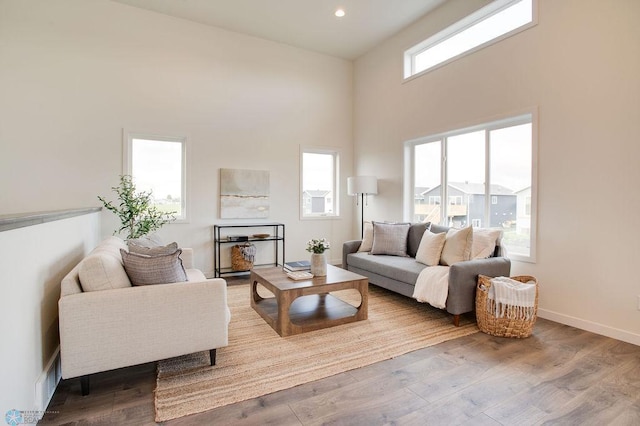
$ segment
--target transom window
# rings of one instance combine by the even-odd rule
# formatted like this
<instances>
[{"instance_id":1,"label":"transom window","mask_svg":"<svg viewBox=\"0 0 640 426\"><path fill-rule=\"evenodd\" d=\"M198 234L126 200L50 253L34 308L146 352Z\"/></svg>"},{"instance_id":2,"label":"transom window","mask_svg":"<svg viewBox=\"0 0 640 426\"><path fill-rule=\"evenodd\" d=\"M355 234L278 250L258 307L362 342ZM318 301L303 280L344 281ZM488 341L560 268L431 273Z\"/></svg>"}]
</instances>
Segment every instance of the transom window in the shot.
<instances>
[{"instance_id":1,"label":"transom window","mask_svg":"<svg viewBox=\"0 0 640 426\"><path fill-rule=\"evenodd\" d=\"M536 197L534 161L535 148L531 113L519 116L406 142L405 169L406 183L405 194L413 194L418 187L422 194L422 202L416 202L414 197L405 196L405 219L415 222L431 222L459 228L467 226L501 228L504 234L503 241L510 258L535 262L535 209ZM448 199L448 203L440 203L441 198Z\"/></svg>"},{"instance_id":2,"label":"transom window","mask_svg":"<svg viewBox=\"0 0 640 426\"><path fill-rule=\"evenodd\" d=\"M125 173L131 175L138 191L152 191L153 205L163 212L175 212L177 220L186 220L186 173L185 169L186 137L173 137L157 136L129 133L125 145Z\"/></svg>"},{"instance_id":3,"label":"transom window","mask_svg":"<svg viewBox=\"0 0 640 426\"><path fill-rule=\"evenodd\" d=\"M533 9L535 0L495 0L483 8L459 21L429 38L405 51L404 75L405 79L426 71L480 49L530 27L535 25Z\"/></svg>"}]
</instances>

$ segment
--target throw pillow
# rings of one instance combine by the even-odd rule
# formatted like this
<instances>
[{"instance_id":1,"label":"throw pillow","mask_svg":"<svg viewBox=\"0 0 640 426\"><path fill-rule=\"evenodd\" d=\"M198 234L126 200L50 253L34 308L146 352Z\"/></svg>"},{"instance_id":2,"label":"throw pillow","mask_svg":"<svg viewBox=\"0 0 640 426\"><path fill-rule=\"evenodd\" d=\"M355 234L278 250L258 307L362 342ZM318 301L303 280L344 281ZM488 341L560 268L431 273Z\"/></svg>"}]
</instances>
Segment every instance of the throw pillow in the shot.
<instances>
[{"instance_id":1,"label":"throw pillow","mask_svg":"<svg viewBox=\"0 0 640 426\"><path fill-rule=\"evenodd\" d=\"M456 229L452 228L447 231L445 243L441 255L440 264L448 266L461 261L465 261L470 259L473 239L473 228L470 226L462 229Z\"/></svg>"},{"instance_id":2,"label":"throw pillow","mask_svg":"<svg viewBox=\"0 0 640 426\"><path fill-rule=\"evenodd\" d=\"M427 229L424 233L415 257L417 261L428 266L434 266L439 264L446 237L445 233L434 234Z\"/></svg>"},{"instance_id":3,"label":"throw pillow","mask_svg":"<svg viewBox=\"0 0 640 426\"><path fill-rule=\"evenodd\" d=\"M187 277L180 256L182 251L180 248L172 254L154 256L152 257L128 252L122 249L120 251L123 261L125 270L131 282L134 286L171 283L187 281Z\"/></svg>"},{"instance_id":4,"label":"throw pillow","mask_svg":"<svg viewBox=\"0 0 640 426\"><path fill-rule=\"evenodd\" d=\"M165 246L147 247L138 245L132 242L128 242L129 253L141 254L142 255L151 256L166 255L175 253L178 249L178 246L176 242L174 242Z\"/></svg>"},{"instance_id":5,"label":"throw pillow","mask_svg":"<svg viewBox=\"0 0 640 426\"><path fill-rule=\"evenodd\" d=\"M362 242L357 252L370 252L372 248L373 242L373 226L371 222L364 222L364 234Z\"/></svg>"},{"instance_id":6,"label":"throw pillow","mask_svg":"<svg viewBox=\"0 0 640 426\"><path fill-rule=\"evenodd\" d=\"M495 248L503 233L501 229L476 228L473 232L473 241L472 246L471 259L482 259L491 257L495 250Z\"/></svg>"},{"instance_id":7,"label":"throw pillow","mask_svg":"<svg viewBox=\"0 0 640 426\"><path fill-rule=\"evenodd\" d=\"M425 231L429 229L430 225L430 222L423 222L421 223L416 223L411 225L408 232L407 243L407 253L409 257L416 257L423 236Z\"/></svg>"},{"instance_id":8,"label":"throw pillow","mask_svg":"<svg viewBox=\"0 0 640 426\"><path fill-rule=\"evenodd\" d=\"M407 257L407 238L410 224L406 223L398 224L392 224L376 222L373 222L373 241L372 248L370 253L376 255L390 255Z\"/></svg>"},{"instance_id":9,"label":"throw pillow","mask_svg":"<svg viewBox=\"0 0 640 426\"><path fill-rule=\"evenodd\" d=\"M84 292L107 290L111 289L131 287L131 283L126 273L120 260L106 253L96 253L88 256L81 262L78 270L81 287Z\"/></svg>"},{"instance_id":10,"label":"throw pillow","mask_svg":"<svg viewBox=\"0 0 640 426\"><path fill-rule=\"evenodd\" d=\"M144 247L155 247L165 245L157 234L151 234L147 235L137 238L128 240L127 243L132 243Z\"/></svg>"}]
</instances>

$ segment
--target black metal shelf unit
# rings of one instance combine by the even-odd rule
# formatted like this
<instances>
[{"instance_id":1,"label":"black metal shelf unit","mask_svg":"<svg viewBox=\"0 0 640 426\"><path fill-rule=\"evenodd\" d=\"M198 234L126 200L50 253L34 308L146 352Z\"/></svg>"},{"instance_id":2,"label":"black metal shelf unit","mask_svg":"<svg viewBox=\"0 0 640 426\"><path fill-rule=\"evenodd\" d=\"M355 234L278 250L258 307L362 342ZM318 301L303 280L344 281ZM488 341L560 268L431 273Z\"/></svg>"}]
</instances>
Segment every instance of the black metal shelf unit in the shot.
<instances>
[{"instance_id":1,"label":"black metal shelf unit","mask_svg":"<svg viewBox=\"0 0 640 426\"><path fill-rule=\"evenodd\" d=\"M285 225L281 223L257 223L255 224L228 224L214 225L214 271L215 277L221 277L224 275L232 275L249 274L249 270L238 271L228 267L221 267L221 250L224 245L230 245L241 244L247 242L273 242L274 252L274 262L265 264L254 264L254 268L259 267L284 265L285 261ZM247 241L237 241L228 239L228 235L234 235L234 231L241 228L259 228L270 229L271 231L268 237L262 238L255 237L250 233Z\"/></svg>"}]
</instances>

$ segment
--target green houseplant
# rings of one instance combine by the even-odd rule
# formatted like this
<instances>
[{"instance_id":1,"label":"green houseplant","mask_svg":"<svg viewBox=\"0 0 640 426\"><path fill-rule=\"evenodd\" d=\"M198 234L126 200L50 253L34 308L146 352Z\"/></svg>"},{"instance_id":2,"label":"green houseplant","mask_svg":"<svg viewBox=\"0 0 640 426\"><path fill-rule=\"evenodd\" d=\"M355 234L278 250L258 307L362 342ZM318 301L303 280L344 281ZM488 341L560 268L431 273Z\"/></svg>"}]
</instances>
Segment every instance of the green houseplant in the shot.
<instances>
[{"instance_id":1,"label":"green houseplant","mask_svg":"<svg viewBox=\"0 0 640 426\"><path fill-rule=\"evenodd\" d=\"M130 175L121 175L119 186L110 188L118 195L119 204L117 205L110 201L106 201L104 197L98 196L98 198L103 204L105 208L111 211L119 217L122 226L114 232L114 235L125 231L127 235L126 239L134 239L143 236L160 228L167 223L174 221L176 219L175 212L162 212L152 205L152 192L136 191L136 188Z\"/></svg>"}]
</instances>

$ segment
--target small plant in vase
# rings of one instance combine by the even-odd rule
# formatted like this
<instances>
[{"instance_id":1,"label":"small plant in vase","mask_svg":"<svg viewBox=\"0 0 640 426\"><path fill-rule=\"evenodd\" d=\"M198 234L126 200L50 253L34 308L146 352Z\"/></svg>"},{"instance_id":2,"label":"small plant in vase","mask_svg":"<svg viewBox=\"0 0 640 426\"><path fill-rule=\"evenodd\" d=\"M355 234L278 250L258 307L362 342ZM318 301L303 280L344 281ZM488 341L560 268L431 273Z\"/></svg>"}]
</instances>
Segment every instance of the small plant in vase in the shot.
<instances>
[{"instance_id":1,"label":"small plant in vase","mask_svg":"<svg viewBox=\"0 0 640 426\"><path fill-rule=\"evenodd\" d=\"M120 175L120 185L111 189L118 195L119 204L115 204L98 195L98 198L103 204L106 209L111 211L119 217L122 226L114 232L114 235L125 231L127 235L126 239L133 239L138 238L154 231L160 228L165 224L176 220L175 212L170 212L166 213L162 212L152 205L152 193L143 191L137 192L131 176L129 175Z\"/></svg>"},{"instance_id":2,"label":"small plant in vase","mask_svg":"<svg viewBox=\"0 0 640 426\"><path fill-rule=\"evenodd\" d=\"M326 239L322 238L320 239L312 239L307 242L307 246L306 250L312 253L310 263L311 267L310 272L315 276L327 276L327 264L326 257L324 252L330 248L330 243Z\"/></svg>"}]
</instances>

